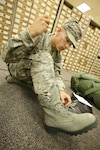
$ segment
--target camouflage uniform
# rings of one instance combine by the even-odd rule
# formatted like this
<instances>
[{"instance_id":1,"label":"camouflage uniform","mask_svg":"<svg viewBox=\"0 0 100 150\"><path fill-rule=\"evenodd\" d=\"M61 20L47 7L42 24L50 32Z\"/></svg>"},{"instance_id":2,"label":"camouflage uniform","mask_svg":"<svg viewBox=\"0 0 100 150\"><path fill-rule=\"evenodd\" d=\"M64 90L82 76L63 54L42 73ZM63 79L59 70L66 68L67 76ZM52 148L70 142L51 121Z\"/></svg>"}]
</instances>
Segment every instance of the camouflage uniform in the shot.
<instances>
[{"instance_id":1,"label":"camouflage uniform","mask_svg":"<svg viewBox=\"0 0 100 150\"><path fill-rule=\"evenodd\" d=\"M51 39L53 35L54 34L48 33L44 33L41 35L34 38L31 38L29 34L27 29L21 32L17 35L10 39L9 42L4 45L2 53L2 57L4 61L8 64L8 68L11 75L16 79L24 81L28 83L32 82L34 87L34 89L37 94L43 93L44 91L47 92L54 86L57 86L58 90L64 90L65 87L63 81L62 82L61 67L61 57L60 52L51 49Z\"/></svg>"},{"instance_id":2,"label":"camouflage uniform","mask_svg":"<svg viewBox=\"0 0 100 150\"><path fill-rule=\"evenodd\" d=\"M59 92L60 90L64 90L64 85L62 80L61 71L61 56L59 51L53 50L51 48L51 39L53 35L49 33L44 33L41 35L34 38L31 38L27 30L26 28L26 30L21 32L13 38L10 39L8 43L4 45L2 53L2 57L4 61L8 64L8 68L10 73L12 77L22 81L24 81L28 83L33 83L34 91L38 94L38 98L43 109L45 113L45 123L46 131L49 132L53 132L64 131L69 134L73 135L80 134L84 132L86 132L96 126L97 123L96 118L93 114L89 113L75 114L77 113L72 112L69 108L64 106L60 99L60 95ZM76 32L76 27L80 28L76 25L74 29L73 23L74 24L77 24L74 22L69 22L67 26L65 27L70 27L70 32L66 30L74 45L74 47L79 36L80 32Z\"/></svg>"}]
</instances>

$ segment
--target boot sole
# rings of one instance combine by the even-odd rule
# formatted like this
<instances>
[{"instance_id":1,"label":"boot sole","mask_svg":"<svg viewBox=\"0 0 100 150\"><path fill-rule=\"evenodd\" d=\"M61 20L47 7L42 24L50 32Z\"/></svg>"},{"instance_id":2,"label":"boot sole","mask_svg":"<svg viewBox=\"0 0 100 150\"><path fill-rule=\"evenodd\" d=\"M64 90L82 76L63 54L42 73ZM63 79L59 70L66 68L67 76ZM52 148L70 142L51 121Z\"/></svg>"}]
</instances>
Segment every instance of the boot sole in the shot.
<instances>
[{"instance_id":1,"label":"boot sole","mask_svg":"<svg viewBox=\"0 0 100 150\"><path fill-rule=\"evenodd\" d=\"M97 124L97 119L94 123L89 126L88 126L85 128L81 130L72 132L68 131L65 131L58 128L52 127L45 125L45 128L46 132L53 134L57 134L58 132L62 132L67 134L70 135L76 135L84 133L87 133L88 131L94 129L92 128L96 128L98 123Z\"/></svg>"}]
</instances>

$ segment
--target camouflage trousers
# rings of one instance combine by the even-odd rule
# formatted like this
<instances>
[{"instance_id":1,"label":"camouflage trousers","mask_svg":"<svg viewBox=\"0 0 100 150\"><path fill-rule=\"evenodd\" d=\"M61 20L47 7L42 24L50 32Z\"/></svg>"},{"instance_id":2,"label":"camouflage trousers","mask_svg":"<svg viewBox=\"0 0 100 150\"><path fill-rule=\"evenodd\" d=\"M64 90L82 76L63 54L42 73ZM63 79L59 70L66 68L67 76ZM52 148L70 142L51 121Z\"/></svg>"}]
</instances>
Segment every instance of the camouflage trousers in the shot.
<instances>
[{"instance_id":1,"label":"camouflage trousers","mask_svg":"<svg viewBox=\"0 0 100 150\"><path fill-rule=\"evenodd\" d=\"M31 56L30 55L30 59L25 59L21 60L17 63L13 63L9 64L9 71L13 77L19 80L20 80L24 81L28 83L32 82L33 86L33 88L36 94L38 94L38 98L40 99L42 106L46 104L46 108L48 103L48 107L51 107L51 104L48 102L51 102L51 100L54 104L55 99L59 99L60 102L60 98L58 89L56 85L55 73L54 69L54 65L52 57L48 52L43 52L41 53L35 54Z\"/></svg>"}]
</instances>

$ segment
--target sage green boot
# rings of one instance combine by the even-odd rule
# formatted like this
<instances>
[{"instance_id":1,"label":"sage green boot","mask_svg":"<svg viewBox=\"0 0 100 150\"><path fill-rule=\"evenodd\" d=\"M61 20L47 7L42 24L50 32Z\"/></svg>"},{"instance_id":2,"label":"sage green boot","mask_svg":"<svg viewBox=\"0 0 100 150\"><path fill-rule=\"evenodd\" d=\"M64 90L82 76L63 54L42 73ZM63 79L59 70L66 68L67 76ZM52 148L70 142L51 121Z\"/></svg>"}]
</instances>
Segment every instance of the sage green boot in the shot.
<instances>
[{"instance_id":1,"label":"sage green boot","mask_svg":"<svg viewBox=\"0 0 100 150\"><path fill-rule=\"evenodd\" d=\"M97 126L97 122L95 117L94 115L90 113L76 114L68 111L68 112L64 114L64 112L60 113L62 112L57 113L57 112L50 110L46 110L46 109L44 110L48 112L46 113L45 114L45 121L46 125L45 127L47 132L49 133L66 132L67 134L74 135L85 133Z\"/></svg>"},{"instance_id":2,"label":"sage green boot","mask_svg":"<svg viewBox=\"0 0 100 150\"><path fill-rule=\"evenodd\" d=\"M66 132L67 134L74 135L81 134L88 131L97 126L97 123L96 118L93 114L89 113L85 113L79 114L72 112L69 108L64 106L61 101L59 97L59 94L56 86L55 85L55 89L51 90L52 91L51 94L52 99L50 102L49 99L45 100L45 95L44 97L43 95L44 99L39 101L41 102L40 103L43 107L45 114L45 127L47 132L52 133L56 133L60 131L61 132Z\"/></svg>"}]
</instances>

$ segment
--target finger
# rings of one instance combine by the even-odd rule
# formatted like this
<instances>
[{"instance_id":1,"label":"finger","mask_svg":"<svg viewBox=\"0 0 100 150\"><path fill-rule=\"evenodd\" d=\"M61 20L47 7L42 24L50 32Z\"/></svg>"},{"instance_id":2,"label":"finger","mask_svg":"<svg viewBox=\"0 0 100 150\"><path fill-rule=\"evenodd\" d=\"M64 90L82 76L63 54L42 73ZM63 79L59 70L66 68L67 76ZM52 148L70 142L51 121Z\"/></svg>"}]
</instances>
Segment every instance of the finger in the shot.
<instances>
[{"instance_id":1,"label":"finger","mask_svg":"<svg viewBox=\"0 0 100 150\"><path fill-rule=\"evenodd\" d=\"M69 106L71 105L67 103L68 104L63 104L68 107Z\"/></svg>"},{"instance_id":2,"label":"finger","mask_svg":"<svg viewBox=\"0 0 100 150\"><path fill-rule=\"evenodd\" d=\"M43 23L45 26L46 27L48 28L49 24L46 23L46 22Z\"/></svg>"},{"instance_id":3,"label":"finger","mask_svg":"<svg viewBox=\"0 0 100 150\"><path fill-rule=\"evenodd\" d=\"M48 15L45 14L44 17L47 18L48 18Z\"/></svg>"},{"instance_id":4,"label":"finger","mask_svg":"<svg viewBox=\"0 0 100 150\"><path fill-rule=\"evenodd\" d=\"M43 31L46 32L49 26L48 24L44 23L43 24Z\"/></svg>"},{"instance_id":5,"label":"finger","mask_svg":"<svg viewBox=\"0 0 100 150\"><path fill-rule=\"evenodd\" d=\"M67 104L65 101L65 106L70 106L71 105L71 101L67 101Z\"/></svg>"},{"instance_id":6,"label":"finger","mask_svg":"<svg viewBox=\"0 0 100 150\"><path fill-rule=\"evenodd\" d=\"M65 104L65 100L63 99L61 99L61 101L64 105Z\"/></svg>"},{"instance_id":7,"label":"finger","mask_svg":"<svg viewBox=\"0 0 100 150\"><path fill-rule=\"evenodd\" d=\"M41 14L40 19L43 20L48 23L50 22L48 18L50 18L46 15L42 15Z\"/></svg>"},{"instance_id":8,"label":"finger","mask_svg":"<svg viewBox=\"0 0 100 150\"><path fill-rule=\"evenodd\" d=\"M49 24L50 22L51 21L47 18L44 18L45 23Z\"/></svg>"},{"instance_id":9,"label":"finger","mask_svg":"<svg viewBox=\"0 0 100 150\"><path fill-rule=\"evenodd\" d=\"M38 16L48 18L48 15L44 14L44 15L41 14Z\"/></svg>"},{"instance_id":10,"label":"finger","mask_svg":"<svg viewBox=\"0 0 100 150\"><path fill-rule=\"evenodd\" d=\"M69 97L66 98L68 99L65 99L69 102L72 102L70 95Z\"/></svg>"},{"instance_id":11,"label":"finger","mask_svg":"<svg viewBox=\"0 0 100 150\"><path fill-rule=\"evenodd\" d=\"M65 105L68 106L72 103L70 102L72 102L70 98L68 100L66 97L65 101Z\"/></svg>"}]
</instances>

